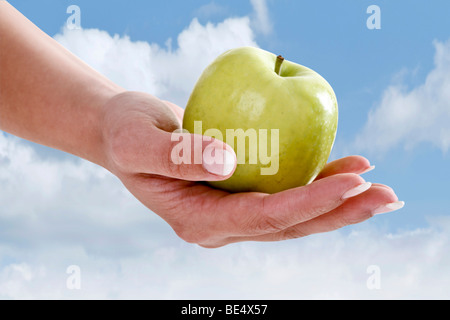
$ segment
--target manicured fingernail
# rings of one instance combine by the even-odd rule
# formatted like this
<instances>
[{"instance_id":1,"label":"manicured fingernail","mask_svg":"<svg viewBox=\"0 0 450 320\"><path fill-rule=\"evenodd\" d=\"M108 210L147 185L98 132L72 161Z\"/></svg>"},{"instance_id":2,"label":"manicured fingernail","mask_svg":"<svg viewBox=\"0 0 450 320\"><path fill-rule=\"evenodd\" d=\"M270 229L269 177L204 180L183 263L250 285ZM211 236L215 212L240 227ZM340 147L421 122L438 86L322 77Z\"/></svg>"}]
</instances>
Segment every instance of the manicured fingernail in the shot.
<instances>
[{"instance_id":1,"label":"manicured fingernail","mask_svg":"<svg viewBox=\"0 0 450 320\"><path fill-rule=\"evenodd\" d=\"M233 170L235 166L236 160L236 158L234 154L226 150L224 152L224 158L223 175L225 176L230 174Z\"/></svg>"},{"instance_id":2,"label":"manicured fingernail","mask_svg":"<svg viewBox=\"0 0 450 320\"><path fill-rule=\"evenodd\" d=\"M375 165L371 165L371 166L367 168L367 169L360 173L361 174L363 174L373 170L375 167Z\"/></svg>"},{"instance_id":3,"label":"manicured fingernail","mask_svg":"<svg viewBox=\"0 0 450 320\"><path fill-rule=\"evenodd\" d=\"M206 147L203 153L203 161L202 163L204 168L209 172L216 175L225 176L229 175L233 170L235 166L236 160L236 156L231 152L225 149L217 148L212 148Z\"/></svg>"},{"instance_id":4,"label":"manicured fingernail","mask_svg":"<svg viewBox=\"0 0 450 320\"><path fill-rule=\"evenodd\" d=\"M398 202L389 203L381 206L375 209L373 212L374 215L379 214L385 213L393 211L400 209L405 205L404 201L396 201Z\"/></svg>"},{"instance_id":5,"label":"manicured fingernail","mask_svg":"<svg viewBox=\"0 0 450 320\"><path fill-rule=\"evenodd\" d=\"M356 196L362 193L370 188L372 184L370 183L372 182L364 182L356 187L351 189L344 193L344 194L341 199L345 199Z\"/></svg>"}]
</instances>

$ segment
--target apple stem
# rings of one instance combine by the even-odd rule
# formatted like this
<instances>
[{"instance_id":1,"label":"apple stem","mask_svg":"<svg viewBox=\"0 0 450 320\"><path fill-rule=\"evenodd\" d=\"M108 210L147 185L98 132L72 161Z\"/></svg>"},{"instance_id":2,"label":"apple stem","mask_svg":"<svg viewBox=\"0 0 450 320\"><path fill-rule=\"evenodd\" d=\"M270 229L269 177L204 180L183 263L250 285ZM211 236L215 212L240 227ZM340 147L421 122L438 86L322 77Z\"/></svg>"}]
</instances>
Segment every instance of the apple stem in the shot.
<instances>
[{"instance_id":1,"label":"apple stem","mask_svg":"<svg viewBox=\"0 0 450 320\"><path fill-rule=\"evenodd\" d=\"M275 73L278 75L280 75L280 71L282 63L283 63L284 59L281 55L278 55L275 63Z\"/></svg>"}]
</instances>

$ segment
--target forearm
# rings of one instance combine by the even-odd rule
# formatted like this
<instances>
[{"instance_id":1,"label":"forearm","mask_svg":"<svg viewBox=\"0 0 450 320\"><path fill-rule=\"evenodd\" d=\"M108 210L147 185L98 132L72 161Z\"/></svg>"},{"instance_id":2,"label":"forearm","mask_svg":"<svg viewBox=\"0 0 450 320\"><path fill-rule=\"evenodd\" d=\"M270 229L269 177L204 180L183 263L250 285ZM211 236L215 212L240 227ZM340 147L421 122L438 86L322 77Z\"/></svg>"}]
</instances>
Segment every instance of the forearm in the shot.
<instances>
[{"instance_id":1,"label":"forearm","mask_svg":"<svg viewBox=\"0 0 450 320\"><path fill-rule=\"evenodd\" d=\"M102 106L111 98L124 90L95 71L69 52L53 39L47 35L6 2L0 0L0 129L28 140L68 152L101 165L105 164L102 143Z\"/></svg>"}]
</instances>

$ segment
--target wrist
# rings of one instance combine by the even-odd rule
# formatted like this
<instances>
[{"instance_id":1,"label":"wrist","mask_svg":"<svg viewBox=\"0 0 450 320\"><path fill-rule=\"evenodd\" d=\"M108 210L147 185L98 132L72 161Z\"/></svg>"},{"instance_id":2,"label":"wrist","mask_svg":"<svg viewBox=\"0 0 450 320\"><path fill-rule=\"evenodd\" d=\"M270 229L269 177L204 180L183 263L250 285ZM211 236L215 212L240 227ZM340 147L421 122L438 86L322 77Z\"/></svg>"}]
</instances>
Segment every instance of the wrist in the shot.
<instances>
[{"instance_id":1,"label":"wrist","mask_svg":"<svg viewBox=\"0 0 450 320\"><path fill-rule=\"evenodd\" d=\"M120 88L112 88L114 89L106 90L101 96L98 107L93 109L93 113L91 116L91 125L92 131L89 135L93 138L87 140L86 157L80 156L112 172L113 162L110 155L108 140L109 140L109 136L108 134L110 126L109 115L112 111L110 107L113 101L119 96L127 90Z\"/></svg>"}]
</instances>

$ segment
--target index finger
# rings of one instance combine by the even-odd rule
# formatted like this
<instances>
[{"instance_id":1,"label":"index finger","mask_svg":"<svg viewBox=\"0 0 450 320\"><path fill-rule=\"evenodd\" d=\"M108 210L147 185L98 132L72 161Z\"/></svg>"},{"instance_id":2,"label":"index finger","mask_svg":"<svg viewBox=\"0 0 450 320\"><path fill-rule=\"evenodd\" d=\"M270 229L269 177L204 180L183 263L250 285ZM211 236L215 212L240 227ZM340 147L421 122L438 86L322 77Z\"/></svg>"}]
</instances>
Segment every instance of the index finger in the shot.
<instances>
[{"instance_id":1,"label":"index finger","mask_svg":"<svg viewBox=\"0 0 450 320\"><path fill-rule=\"evenodd\" d=\"M254 235L277 232L292 226L312 219L332 210L342 204L348 197L355 196L370 188L370 183L366 182L359 175L348 173L346 174L338 174L318 180L306 186L291 189L270 195L266 194L252 193L231 194L221 199L220 211L218 215L223 221L223 227L228 230L228 234L241 235Z\"/></svg>"},{"instance_id":2,"label":"index finger","mask_svg":"<svg viewBox=\"0 0 450 320\"><path fill-rule=\"evenodd\" d=\"M362 156L356 155L352 155L332 161L326 164L315 180L317 180L336 174L345 173L349 173L362 174L371 170L375 167L370 164L369 160Z\"/></svg>"}]
</instances>

